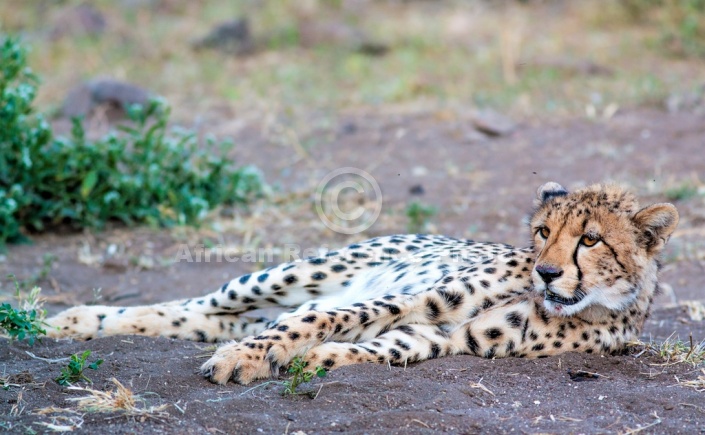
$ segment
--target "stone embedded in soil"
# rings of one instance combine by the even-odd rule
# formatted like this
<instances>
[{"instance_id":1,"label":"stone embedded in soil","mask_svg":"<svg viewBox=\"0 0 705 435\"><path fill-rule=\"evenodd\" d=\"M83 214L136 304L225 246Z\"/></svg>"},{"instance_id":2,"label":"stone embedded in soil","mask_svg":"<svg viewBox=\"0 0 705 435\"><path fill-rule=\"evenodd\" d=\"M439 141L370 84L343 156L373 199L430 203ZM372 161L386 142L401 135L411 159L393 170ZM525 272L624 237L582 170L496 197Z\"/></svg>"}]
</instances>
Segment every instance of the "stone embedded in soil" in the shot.
<instances>
[{"instance_id":1,"label":"stone embedded in soil","mask_svg":"<svg viewBox=\"0 0 705 435\"><path fill-rule=\"evenodd\" d=\"M240 18L222 23L213 28L207 35L194 41L191 46L196 50L205 49L215 49L224 53L239 56L250 54L254 51L255 46L250 29L249 21L245 18Z\"/></svg>"},{"instance_id":2,"label":"stone embedded in soil","mask_svg":"<svg viewBox=\"0 0 705 435\"><path fill-rule=\"evenodd\" d=\"M476 113L473 117L472 121L476 129L484 133L494 136L505 136L511 134L517 127L516 123L508 117L493 110L489 109L485 109Z\"/></svg>"},{"instance_id":3,"label":"stone embedded in soil","mask_svg":"<svg viewBox=\"0 0 705 435\"><path fill-rule=\"evenodd\" d=\"M412 195L422 195L426 192L423 186L424 185L418 184L411 187L410 186L409 193Z\"/></svg>"},{"instance_id":4,"label":"stone embedded in soil","mask_svg":"<svg viewBox=\"0 0 705 435\"><path fill-rule=\"evenodd\" d=\"M61 11L54 21L49 34L51 38L55 40L68 36L99 36L105 31L106 25L106 21L104 15L97 9L88 3L84 3L77 6L71 7Z\"/></svg>"},{"instance_id":5,"label":"stone embedded in soil","mask_svg":"<svg viewBox=\"0 0 705 435\"><path fill-rule=\"evenodd\" d=\"M131 105L136 104L145 105L148 101L150 97L150 93L146 90L133 84L111 79L95 79L81 84L71 89L67 95L62 106L61 112L65 117L87 116L97 107L103 105L110 105L119 109L124 112Z\"/></svg>"},{"instance_id":6,"label":"stone embedded in soil","mask_svg":"<svg viewBox=\"0 0 705 435\"><path fill-rule=\"evenodd\" d=\"M463 142L472 144L473 143L479 143L487 141L489 139L488 135L480 131L473 129L468 129L468 131L464 132L463 137Z\"/></svg>"}]
</instances>

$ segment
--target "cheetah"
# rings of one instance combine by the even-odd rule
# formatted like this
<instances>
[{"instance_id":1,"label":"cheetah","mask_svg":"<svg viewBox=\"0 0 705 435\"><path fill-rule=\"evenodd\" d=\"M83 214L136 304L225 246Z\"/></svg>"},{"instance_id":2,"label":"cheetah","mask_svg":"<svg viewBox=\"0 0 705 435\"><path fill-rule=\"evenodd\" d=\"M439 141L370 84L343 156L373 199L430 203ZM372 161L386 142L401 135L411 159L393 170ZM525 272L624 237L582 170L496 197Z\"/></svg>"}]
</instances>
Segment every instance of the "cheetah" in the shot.
<instances>
[{"instance_id":1,"label":"cheetah","mask_svg":"<svg viewBox=\"0 0 705 435\"><path fill-rule=\"evenodd\" d=\"M312 367L321 366L329 370L352 364L365 363L405 364L450 355L466 354L488 358L511 357L539 358L570 351L613 354L622 351L627 342L637 339L658 288L658 255L677 226L679 216L673 204L661 203L641 208L633 194L613 185L595 184L571 193L554 181L540 186L529 223L531 246L519 249L505 244L477 242L433 235L401 235L374 238L322 256L283 264L236 278L204 297L137 307L82 306L71 308L48 320L51 336L84 339L121 334L135 334L224 343L199 371L213 383L224 384L230 380L242 384L275 375L295 357L300 356ZM248 318L249 311L277 305L291 309L274 320Z\"/></svg>"}]
</instances>

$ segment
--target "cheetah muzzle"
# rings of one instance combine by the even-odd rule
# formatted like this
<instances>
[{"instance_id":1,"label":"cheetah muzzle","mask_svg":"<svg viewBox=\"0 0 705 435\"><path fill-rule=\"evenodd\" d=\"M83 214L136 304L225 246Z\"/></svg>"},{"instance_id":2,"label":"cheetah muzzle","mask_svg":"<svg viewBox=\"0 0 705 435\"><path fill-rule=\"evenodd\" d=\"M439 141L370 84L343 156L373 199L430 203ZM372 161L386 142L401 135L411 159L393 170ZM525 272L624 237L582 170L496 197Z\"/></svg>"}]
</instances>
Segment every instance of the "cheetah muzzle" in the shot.
<instances>
[{"instance_id":1,"label":"cheetah muzzle","mask_svg":"<svg viewBox=\"0 0 705 435\"><path fill-rule=\"evenodd\" d=\"M71 308L48 320L50 336L89 339L118 334L135 334L224 343L201 368L201 373L212 382L223 384L230 380L243 384L275 375L294 358L301 355L309 365L333 369L350 364L371 363L403 364L457 354L485 357L543 357L569 351L608 353L621 352L625 343L638 338L658 285L658 256L678 224L678 213L673 205L662 203L641 208L633 195L614 185L593 185L571 193L555 182L540 186L530 222L531 246L524 248L432 235L401 235L374 238L322 256L284 264L236 278L203 297L137 307L83 306ZM249 311L276 306L291 310L275 319L254 318Z\"/></svg>"}]
</instances>

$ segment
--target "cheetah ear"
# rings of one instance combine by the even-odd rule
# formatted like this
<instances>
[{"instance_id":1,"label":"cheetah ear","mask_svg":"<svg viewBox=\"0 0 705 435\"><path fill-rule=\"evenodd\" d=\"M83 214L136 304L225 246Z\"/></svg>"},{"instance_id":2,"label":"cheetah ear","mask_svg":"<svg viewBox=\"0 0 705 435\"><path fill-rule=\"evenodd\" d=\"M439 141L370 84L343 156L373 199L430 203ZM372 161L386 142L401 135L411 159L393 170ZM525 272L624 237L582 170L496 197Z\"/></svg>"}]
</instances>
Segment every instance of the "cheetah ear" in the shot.
<instances>
[{"instance_id":1,"label":"cheetah ear","mask_svg":"<svg viewBox=\"0 0 705 435\"><path fill-rule=\"evenodd\" d=\"M548 200L554 197L563 196L567 195L568 191L564 187L559 184L555 182L547 182L538 188L537 193L537 197L539 204L545 203Z\"/></svg>"},{"instance_id":2,"label":"cheetah ear","mask_svg":"<svg viewBox=\"0 0 705 435\"><path fill-rule=\"evenodd\" d=\"M645 247L648 253L653 255L659 252L665 245L671 235L678 225L679 217L676 207L669 203L659 203L641 209L633 218L634 223L640 231L637 241L641 246Z\"/></svg>"}]
</instances>

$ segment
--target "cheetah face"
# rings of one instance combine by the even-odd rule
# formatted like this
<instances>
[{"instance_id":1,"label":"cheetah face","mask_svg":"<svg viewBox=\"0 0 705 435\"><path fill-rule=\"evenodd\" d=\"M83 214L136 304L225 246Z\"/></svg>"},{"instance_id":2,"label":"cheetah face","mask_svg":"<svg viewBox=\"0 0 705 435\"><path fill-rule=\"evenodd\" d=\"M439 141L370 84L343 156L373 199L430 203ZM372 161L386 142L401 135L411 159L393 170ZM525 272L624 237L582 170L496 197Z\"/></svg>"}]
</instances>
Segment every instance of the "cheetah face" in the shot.
<instances>
[{"instance_id":1,"label":"cheetah face","mask_svg":"<svg viewBox=\"0 0 705 435\"><path fill-rule=\"evenodd\" d=\"M657 268L656 257L678 224L678 213L672 204L657 204L641 209L634 197L617 186L596 185L571 193L556 183L547 183L538 190L538 207L530 221L536 259L532 275L533 287L544 296L544 306L553 314L568 316L578 313L589 307L599 305L611 310L620 310L637 298L646 279L654 279Z\"/></svg>"}]
</instances>

